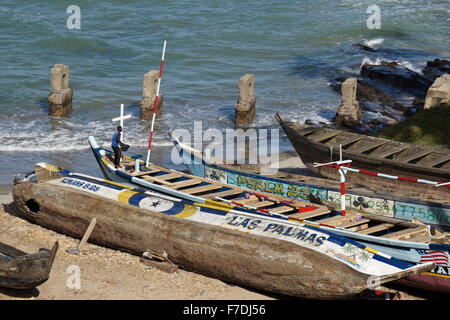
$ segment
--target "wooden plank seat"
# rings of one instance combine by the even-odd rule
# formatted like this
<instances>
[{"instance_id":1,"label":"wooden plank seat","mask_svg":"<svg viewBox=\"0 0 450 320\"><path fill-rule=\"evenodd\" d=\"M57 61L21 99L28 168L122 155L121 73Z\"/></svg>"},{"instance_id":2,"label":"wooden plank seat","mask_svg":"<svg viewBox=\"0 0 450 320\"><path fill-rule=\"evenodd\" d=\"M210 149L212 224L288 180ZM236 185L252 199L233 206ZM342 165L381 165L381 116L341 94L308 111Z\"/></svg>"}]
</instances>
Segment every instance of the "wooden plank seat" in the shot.
<instances>
[{"instance_id":1,"label":"wooden plank seat","mask_svg":"<svg viewBox=\"0 0 450 320\"><path fill-rule=\"evenodd\" d=\"M400 153L395 156L393 160L398 162L407 163L416 159L424 156L430 153L432 151L417 147L411 147Z\"/></svg>"},{"instance_id":2,"label":"wooden plank seat","mask_svg":"<svg viewBox=\"0 0 450 320\"><path fill-rule=\"evenodd\" d=\"M290 215L288 216L290 216L306 220L312 218L327 214L330 212L327 207L318 207L317 209L304 213L299 213L297 210L297 212Z\"/></svg>"},{"instance_id":3,"label":"wooden plank seat","mask_svg":"<svg viewBox=\"0 0 450 320\"><path fill-rule=\"evenodd\" d=\"M382 236L384 238L400 240L401 239L406 239L411 237L414 235L427 232L425 227L420 226L420 227L413 228L409 228L395 232L387 234Z\"/></svg>"},{"instance_id":4,"label":"wooden plank seat","mask_svg":"<svg viewBox=\"0 0 450 320\"><path fill-rule=\"evenodd\" d=\"M450 160L450 155L448 154L439 153L435 152L431 152L431 153L420 160L416 163L418 165L428 167L432 167L436 165L438 165L446 161Z\"/></svg>"},{"instance_id":5,"label":"wooden plank seat","mask_svg":"<svg viewBox=\"0 0 450 320\"><path fill-rule=\"evenodd\" d=\"M367 139L360 139L360 140L345 150L345 151L355 153L363 153L372 149L374 149L381 146L387 142L381 141L375 141Z\"/></svg>"},{"instance_id":6,"label":"wooden plank seat","mask_svg":"<svg viewBox=\"0 0 450 320\"><path fill-rule=\"evenodd\" d=\"M344 216L338 215L328 218L322 219L319 221L318 222L331 225L335 225L339 224L348 223L351 219L351 218L348 213Z\"/></svg>"},{"instance_id":7,"label":"wooden plank seat","mask_svg":"<svg viewBox=\"0 0 450 320\"><path fill-rule=\"evenodd\" d=\"M221 191L205 195L203 197L207 199L212 199L213 201L215 197L225 198L227 197L236 196L242 194L242 190L231 189L229 190Z\"/></svg>"},{"instance_id":8,"label":"wooden plank seat","mask_svg":"<svg viewBox=\"0 0 450 320\"><path fill-rule=\"evenodd\" d=\"M127 173L135 177L140 177L146 175L151 175L151 174L159 172L160 170L152 168L147 171L130 172Z\"/></svg>"},{"instance_id":9,"label":"wooden plank seat","mask_svg":"<svg viewBox=\"0 0 450 320\"><path fill-rule=\"evenodd\" d=\"M222 188L222 185L216 184L205 184L207 185L203 185L196 187L185 189L182 190L182 192L193 195L208 191L217 190Z\"/></svg>"},{"instance_id":10,"label":"wooden plank seat","mask_svg":"<svg viewBox=\"0 0 450 320\"><path fill-rule=\"evenodd\" d=\"M356 220L348 222L340 223L336 223L336 226L338 226L342 228L349 228L366 224L371 221L368 219L363 218L360 220Z\"/></svg>"},{"instance_id":11,"label":"wooden plank seat","mask_svg":"<svg viewBox=\"0 0 450 320\"><path fill-rule=\"evenodd\" d=\"M174 189L179 189L185 187L197 185L203 182L201 181L203 180L192 178L190 179L189 179L173 182L171 184L171 188Z\"/></svg>"},{"instance_id":12,"label":"wooden plank seat","mask_svg":"<svg viewBox=\"0 0 450 320\"><path fill-rule=\"evenodd\" d=\"M385 230L387 230L390 228L394 227L394 224L388 223L382 223L375 226L367 228L367 229L357 231L357 233L368 235Z\"/></svg>"},{"instance_id":13,"label":"wooden plank seat","mask_svg":"<svg viewBox=\"0 0 450 320\"><path fill-rule=\"evenodd\" d=\"M328 146L334 145L332 146L337 146L336 150L339 150L339 145L342 145L342 148L345 148L346 146L356 142L361 139L361 137L353 136L346 135L345 133L342 133L336 136L332 139L325 143L324 144Z\"/></svg>"},{"instance_id":14,"label":"wooden plank seat","mask_svg":"<svg viewBox=\"0 0 450 320\"><path fill-rule=\"evenodd\" d=\"M162 175L152 176L158 178L159 180L163 180L167 181L182 177L181 176L181 174L177 173L167 173Z\"/></svg>"},{"instance_id":15,"label":"wooden plank seat","mask_svg":"<svg viewBox=\"0 0 450 320\"><path fill-rule=\"evenodd\" d=\"M283 214L291 212L299 212L295 208L283 205L275 208L271 208L270 211L272 213L279 214Z\"/></svg>"},{"instance_id":16,"label":"wooden plank seat","mask_svg":"<svg viewBox=\"0 0 450 320\"><path fill-rule=\"evenodd\" d=\"M340 133L338 130L323 130L325 131L318 130L318 131L308 136L308 138L314 141L319 142L323 141L324 140L329 139L334 137Z\"/></svg>"},{"instance_id":17,"label":"wooden plank seat","mask_svg":"<svg viewBox=\"0 0 450 320\"><path fill-rule=\"evenodd\" d=\"M261 201L257 200L259 201L254 201L246 203L246 205L258 208L262 208L272 206L276 204L272 201Z\"/></svg>"},{"instance_id":18,"label":"wooden plank seat","mask_svg":"<svg viewBox=\"0 0 450 320\"><path fill-rule=\"evenodd\" d=\"M402 145L398 145L391 143L385 143L371 153L370 152L370 157L372 157L378 159L383 159L387 157L391 156L402 151L403 151L409 147L407 146Z\"/></svg>"},{"instance_id":19,"label":"wooden plank seat","mask_svg":"<svg viewBox=\"0 0 450 320\"><path fill-rule=\"evenodd\" d=\"M159 177L155 177L148 175L145 175L140 177L140 179L142 179L152 183L159 183L164 185L167 186L171 187L172 185L172 183L158 178Z\"/></svg>"}]
</instances>

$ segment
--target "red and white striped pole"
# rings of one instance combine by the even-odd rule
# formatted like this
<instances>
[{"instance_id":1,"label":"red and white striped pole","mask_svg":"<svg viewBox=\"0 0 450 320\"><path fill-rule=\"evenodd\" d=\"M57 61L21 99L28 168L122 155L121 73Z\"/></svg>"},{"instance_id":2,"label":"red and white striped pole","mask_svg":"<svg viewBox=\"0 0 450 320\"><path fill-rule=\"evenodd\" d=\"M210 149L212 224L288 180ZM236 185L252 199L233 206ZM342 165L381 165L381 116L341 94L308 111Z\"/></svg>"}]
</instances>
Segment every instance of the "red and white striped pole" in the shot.
<instances>
[{"instance_id":1,"label":"red and white striped pole","mask_svg":"<svg viewBox=\"0 0 450 320\"><path fill-rule=\"evenodd\" d=\"M149 141L148 151L146 161L146 166L148 167L150 158L152 139L153 135L154 125L156 114L158 100L162 73L163 68L165 51L166 47L166 41L164 41L163 51L162 56L160 70L158 82L156 96L155 98L154 111L151 126L151 131Z\"/></svg>"},{"instance_id":2,"label":"red and white striped pole","mask_svg":"<svg viewBox=\"0 0 450 320\"><path fill-rule=\"evenodd\" d=\"M352 161L352 160L339 160L341 161L329 162L331 163L320 164L314 165L314 167L327 166L336 167L338 170L340 175L341 189L341 216L345 216L346 212L345 193L345 176L349 168L348 167ZM342 155L341 158L342 159Z\"/></svg>"}]
</instances>

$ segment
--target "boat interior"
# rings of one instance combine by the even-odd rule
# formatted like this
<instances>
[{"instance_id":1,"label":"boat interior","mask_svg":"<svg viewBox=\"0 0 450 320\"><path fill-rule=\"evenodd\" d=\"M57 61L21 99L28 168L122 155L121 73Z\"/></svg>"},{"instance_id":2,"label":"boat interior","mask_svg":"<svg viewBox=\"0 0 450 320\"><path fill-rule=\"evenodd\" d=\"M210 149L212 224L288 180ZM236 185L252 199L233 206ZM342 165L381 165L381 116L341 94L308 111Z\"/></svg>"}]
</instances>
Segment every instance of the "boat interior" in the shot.
<instances>
[{"instance_id":1,"label":"boat interior","mask_svg":"<svg viewBox=\"0 0 450 320\"><path fill-rule=\"evenodd\" d=\"M218 201L232 201L234 205L251 207L267 214L276 214L303 221L333 227L338 227L361 234L381 237L394 240L403 240L417 242L442 243L448 243L450 239L450 234L434 227L430 228L419 221L409 222L388 217L362 213L352 209L346 211L345 217L341 215L339 211L332 210L323 204L282 197L277 195L261 192L253 192L247 189L232 186L194 176L174 170L161 167L151 163L146 167L142 164L140 171L135 172L135 158L124 155L121 164L125 173L143 180L188 194ZM115 156L111 153L106 153L107 159L113 163Z\"/></svg>"}]
</instances>

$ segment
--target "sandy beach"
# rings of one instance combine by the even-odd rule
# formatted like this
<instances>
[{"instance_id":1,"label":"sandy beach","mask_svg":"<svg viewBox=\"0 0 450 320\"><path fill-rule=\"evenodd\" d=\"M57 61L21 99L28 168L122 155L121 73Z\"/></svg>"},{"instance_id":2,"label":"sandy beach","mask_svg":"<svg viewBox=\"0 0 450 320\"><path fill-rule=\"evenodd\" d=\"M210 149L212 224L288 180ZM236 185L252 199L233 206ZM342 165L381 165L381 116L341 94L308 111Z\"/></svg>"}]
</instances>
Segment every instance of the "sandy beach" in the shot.
<instances>
[{"instance_id":1,"label":"sandy beach","mask_svg":"<svg viewBox=\"0 0 450 320\"><path fill-rule=\"evenodd\" d=\"M0 289L0 300L26 300L30 299L43 300L277 300L292 299L292 297L277 295L242 287L181 269L175 273L167 273L145 265L139 261L139 257L123 252L87 243L80 255L74 255L66 252L66 248L76 248L80 239L75 239L31 223L8 212L8 205L13 201L11 193L12 186L0 186L0 241L30 253L38 250L42 247L51 248L57 240L60 246L56 256L49 280L36 289L23 291L6 289ZM437 299L439 295L392 286L381 288L393 294L400 292L400 300L412 300ZM73 265L80 270L80 287L76 289L71 277L74 273Z\"/></svg>"}]
</instances>

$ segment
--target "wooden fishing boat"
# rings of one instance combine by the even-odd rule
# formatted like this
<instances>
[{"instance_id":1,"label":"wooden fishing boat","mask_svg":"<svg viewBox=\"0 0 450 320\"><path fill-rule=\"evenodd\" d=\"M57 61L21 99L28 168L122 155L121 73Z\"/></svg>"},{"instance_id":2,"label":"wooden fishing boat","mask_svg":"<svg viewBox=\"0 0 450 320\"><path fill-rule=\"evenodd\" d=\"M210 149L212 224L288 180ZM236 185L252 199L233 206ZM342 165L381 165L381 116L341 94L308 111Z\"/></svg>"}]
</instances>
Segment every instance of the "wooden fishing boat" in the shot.
<instances>
[{"instance_id":1,"label":"wooden fishing boat","mask_svg":"<svg viewBox=\"0 0 450 320\"><path fill-rule=\"evenodd\" d=\"M53 263L58 247L58 242L56 242L51 250L43 248L35 253L29 254L4 243L0 243L0 287L16 289L29 289L40 285L48 280Z\"/></svg>"},{"instance_id":2,"label":"wooden fishing boat","mask_svg":"<svg viewBox=\"0 0 450 320\"><path fill-rule=\"evenodd\" d=\"M219 176L214 181L169 169L166 169L151 163L146 167L139 162L139 157L123 156L123 169L116 169L113 163L113 153L106 149L100 148L93 137L88 138L93 152L106 178L113 181L120 182L143 189L159 192L190 201L203 202L212 199L230 204L240 209L248 209L273 216L283 216L288 219L310 224L322 230L335 233L365 244L393 257L413 263L419 263L423 259L427 259L430 252L437 251L447 258L446 262L438 261L439 267L430 272L421 274L415 284L419 287L441 292L450 292L450 283L448 257L450 249L448 233L440 233L437 229L421 224L408 222L397 219L369 214L360 215L354 211L349 211L346 216L341 216L339 212L332 212L325 206L293 198L284 198L285 186L281 183L267 181L258 188L258 192L250 192L241 185L240 187L226 183L228 177ZM197 164L196 169L202 169Z\"/></svg>"},{"instance_id":3,"label":"wooden fishing boat","mask_svg":"<svg viewBox=\"0 0 450 320\"><path fill-rule=\"evenodd\" d=\"M305 298L325 299L350 298L369 287L429 271L434 266L433 262L415 264L395 258L327 230L320 229L316 225L294 220L284 216L266 214L212 201L196 202L144 190L140 188L70 172L45 163L38 163L35 170L36 182L29 179L15 185L13 190L14 206L17 213L39 224L57 231L78 237L83 235L91 219L96 218L97 223L90 236L90 241L110 247L123 249L139 255L146 251L166 252L171 261L186 269L224 280L259 289Z\"/></svg>"},{"instance_id":4,"label":"wooden fishing boat","mask_svg":"<svg viewBox=\"0 0 450 320\"><path fill-rule=\"evenodd\" d=\"M279 170L276 174L261 176L257 166L224 164L222 160L209 155L208 157L204 156L203 151L197 150L183 144L174 133L170 132L170 137L191 174L210 180L259 192L264 192L298 200L321 202L332 208L339 208L341 204L341 185L339 181L296 174ZM410 221L416 219L424 223L450 230L450 199L438 201L428 200L424 197L410 197L398 190L387 190L383 192L378 192L349 183L346 187L346 207L365 213L378 215Z\"/></svg>"},{"instance_id":5,"label":"wooden fishing boat","mask_svg":"<svg viewBox=\"0 0 450 320\"><path fill-rule=\"evenodd\" d=\"M383 190L388 187L399 190L411 197L420 195L432 200L449 200L450 190L450 185L437 187L433 184L423 183L416 183L417 179L426 180L430 182L441 182L445 183L450 181L450 150L420 146L328 128L295 123L283 119L278 112L275 116L305 165L313 172L327 178L339 180L339 174L336 169L328 166L317 167L313 165L318 162L326 163L340 158L340 146L342 146L342 158L352 160L351 167L372 171L368 174L348 172L346 181ZM387 179L378 175L376 173L397 177L397 179Z\"/></svg>"}]
</instances>

